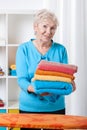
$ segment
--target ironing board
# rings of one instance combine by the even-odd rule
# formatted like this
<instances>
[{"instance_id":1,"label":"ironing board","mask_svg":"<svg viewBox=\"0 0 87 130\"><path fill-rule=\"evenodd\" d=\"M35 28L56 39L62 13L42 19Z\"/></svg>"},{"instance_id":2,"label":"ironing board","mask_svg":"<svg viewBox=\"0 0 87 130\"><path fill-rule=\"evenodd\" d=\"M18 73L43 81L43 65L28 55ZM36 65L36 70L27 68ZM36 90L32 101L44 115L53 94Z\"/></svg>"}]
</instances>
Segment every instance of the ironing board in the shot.
<instances>
[{"instance_id":1,"label":"ironing board","mask_svg":"<svg viewBox=\"0 0 87 130\"><path fill-rule=\"evenodd\" d=\"M64 115L48 114L19 114L21 113L14 114L10 113L6 113L4 114L0 114L0 126L3 127L1 126L5 127L18 128L23 128L21 127L28 128L38 128L53 129L72 129L70 128L75 129L86 129L87 127L87 117L81 116Z\"/></svg>"}]
</instances>

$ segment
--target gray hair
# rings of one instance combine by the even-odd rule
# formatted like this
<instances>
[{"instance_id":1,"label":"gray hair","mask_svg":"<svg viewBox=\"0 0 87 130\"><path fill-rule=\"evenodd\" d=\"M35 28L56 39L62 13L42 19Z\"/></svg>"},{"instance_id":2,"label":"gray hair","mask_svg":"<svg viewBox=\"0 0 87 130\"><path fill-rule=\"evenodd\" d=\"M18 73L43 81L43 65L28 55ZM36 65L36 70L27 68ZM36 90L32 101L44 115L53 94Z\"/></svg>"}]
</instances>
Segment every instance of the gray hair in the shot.
<instances>
[{"instance_id":1,"label":"gray hair","mask_svg":"<svg viewBox=\"0 0 87 130\"><path fill-rule=\"evenodd\" d=\"M34 18L34 24L37 23L38 23L45 19L49 19L53 20L54 24L55 22L56 27L59 26L59 23L57 18L55 14L52 12L46 9L41 9L43 10L39 10L36 14Z\"/></svg>"}]
</instances>

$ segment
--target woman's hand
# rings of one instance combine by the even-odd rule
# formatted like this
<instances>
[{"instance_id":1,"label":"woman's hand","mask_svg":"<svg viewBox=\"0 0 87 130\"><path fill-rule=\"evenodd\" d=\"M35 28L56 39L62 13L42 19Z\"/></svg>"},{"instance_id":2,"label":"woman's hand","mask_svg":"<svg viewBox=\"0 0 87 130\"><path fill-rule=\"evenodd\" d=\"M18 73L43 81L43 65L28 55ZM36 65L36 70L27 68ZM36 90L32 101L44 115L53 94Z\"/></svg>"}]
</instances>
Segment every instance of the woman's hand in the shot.
<instances>
[{"instance_id":1,"label":"woman's hand","mask_svg":"<svg viewBox=\"0 0 87 130\"><path fill-rule=\"evenodd\" d=\"M76 85L74 81L72 81L73 89L73 93L76 89Z\"/></svg>"},{"instance_id":2,"label":"woman's hand","mask_svg":"<svg viewBox=\"0 0 87 130\"><path fill-rule=\"evenodd\" d=\"M46 92L43 93L39 95L42 96L52 95L50 93Z\"/></svg>"},{"instance_id":3,"label":"woman's hand","mask_svg":"<svg viewBox=\"0 0 87 130\"><path fill-rule=\"evenodd\" d=\"M34 93L34 89L32 85L31 84L28 88L28 92L30 92Z\"/></svg>"},{"instance_id":4,"label":"woman's hand","mask_svg":"<svg viewBox=\"0 0 87 130\"><path fill-rule=\"evenodd\" d=\"M30 92L34 93L34 88L31 84L28 88L28 92ZM46 92L43 93L39 95L42 96L46 96L51 94L47 92Z\"/></svg>"}]
</instances>

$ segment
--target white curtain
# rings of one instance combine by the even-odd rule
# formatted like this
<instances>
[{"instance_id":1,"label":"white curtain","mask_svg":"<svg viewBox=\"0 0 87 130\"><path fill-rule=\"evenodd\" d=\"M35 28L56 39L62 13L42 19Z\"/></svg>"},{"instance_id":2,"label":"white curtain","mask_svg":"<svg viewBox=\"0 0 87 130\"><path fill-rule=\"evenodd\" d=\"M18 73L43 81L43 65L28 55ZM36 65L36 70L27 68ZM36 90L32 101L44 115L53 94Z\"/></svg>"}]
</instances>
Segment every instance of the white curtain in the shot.
<instances>
[{"instance_id":1,"label":"white curtain","mask_svg":"<svg viewBox=\"0 0 87 130\"><path fill-rule=\"evenodd\" d=\"M78 71L75 75L76 79L75 77L76 86L77 88L75 92L70 95L66 96L66 108L67 114L87 116L87 99L86 95L87 89L87 82L86 78L87 68L86 70L87 62L87 51L86 53L87 47L87 36L86 38L87 32L87 25L86 27L87 19L87 0L47 0L43 0L44 9L45 8L47 8L55 12L58 17L60 25L59 26L56 34L54 38L56 41L62 43L60 44L64 44L67 49L69 57L69 62L78 66Z\"/></svg>"}]
</instances>

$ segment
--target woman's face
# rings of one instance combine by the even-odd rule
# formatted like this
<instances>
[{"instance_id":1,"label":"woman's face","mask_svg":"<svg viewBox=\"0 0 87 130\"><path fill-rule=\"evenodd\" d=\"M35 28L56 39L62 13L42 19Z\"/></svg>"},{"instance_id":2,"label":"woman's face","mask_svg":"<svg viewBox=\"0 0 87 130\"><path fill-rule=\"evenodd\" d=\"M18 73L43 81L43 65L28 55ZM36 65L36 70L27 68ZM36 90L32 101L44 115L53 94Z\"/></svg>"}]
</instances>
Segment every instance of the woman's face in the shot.
<instances>
[{"instance_id":1,"label":"woman's face","mask_svg":"<svg viewBox=\"0 0 87 130\"><path fill-rule=\"evenodd\" d=\"M53 37L55 33L56 29L56 25L55 24L52 20L48 19L44 19L44 20L34 26L34 27L36 34L36 39L43 43L49 43Z\"/></svg>"}]
</instances>

